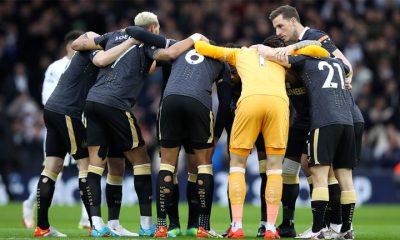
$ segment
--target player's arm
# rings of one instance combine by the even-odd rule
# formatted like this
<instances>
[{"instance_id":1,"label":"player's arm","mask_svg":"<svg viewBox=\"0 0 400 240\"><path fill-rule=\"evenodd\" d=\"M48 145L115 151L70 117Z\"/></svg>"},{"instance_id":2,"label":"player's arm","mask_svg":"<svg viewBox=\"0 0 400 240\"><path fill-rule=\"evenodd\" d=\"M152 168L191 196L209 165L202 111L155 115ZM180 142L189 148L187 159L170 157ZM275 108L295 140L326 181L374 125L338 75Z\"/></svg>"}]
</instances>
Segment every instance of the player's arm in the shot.
<instances>
[{"instance_id":1,"label":"player's arm","mask_svg":"<svg viewBox=\"0 0 400 240\"><path fill-rule=\"evenodd\" d=\"M195 44L195 48L197 52L207 57L208 57L219 60L220 61L225 61L229 63L231 65L236 65L236 53L241 50L237 48L226 48L212 45L204 41L197 41Z\"/></svg>"},{"instance_id":2,"label":"player's arm","mask_svg":"<svg viewBox=\"0 0 400 240\"><path fill-rule=\"evenodd\" d=\"M232 88L230 82L230 73L229 66L225 66L223 70L223 78L218 81L216 85L217 87L217 93L219 102L217 115L216 118L214 130L214 138L216 142L217 142L221 135L223 130L227 124L228 121L231 114L230 103L231 103L232 95Z\"/></svg>"},{"instance_id":3,"label":"player's arm","mask_svg":"<svg viewBox=\"0 0 400 240\"><path fill-rule=\"evenodd\" d=\"M163 36L151 33L151 32L141 27L135 26L130 26L125 29L126 33L130 36L140 41L149 45L155 46L159 48L167 48L169 44L169 39L168 39Z\"/></svg>"},{"instance_id":4,"label":"player's arm","mask_svg":"<svg viewBox=\"0 0 400 240\"><path fill-rule=\"evenodd\" d=\"M131 47L138 43L137 42L137 41L131 38L130 38L118 45L105 51L101 50L100 50L96 52L94 57L93 58L93 64L97 66L98 67L103 67L107 66L115 61L126 51Z\"/></svg>"},{"instance_id":5,"label":"player's arm","mask_svg":"<svg viewBox=\"0 0 400 240\"><path fill-rule=\"evenodd\" d=\"M352 80L353 70L350 62L349 61L342 52L338 49L337 49L331 53L337 58L341 59L345 65L349 68L349 72L346 74L345 85L346 89L350 89L349 90L352 88L351 84Z\"/></svg>"},{"instance_id":6,"label":"player's arm","mask_svg":"<svg viewBox=\"0 0 400 240\"><path fill-rule=\"evenodd\" d=\"M202 35L197 33L196 33L183 40L178 42L175 44L165 49L157 49L153 54L152 58L157 61L165 61L174 60L184 52L192 47L196 41L203 40L209 40Z\"/></svg>"},{"instance_id":7,"label":"player's arm","mask_svg":"<svg viewBox=\"0 0 400 240\"><path fill-rule=\"evenodd\" d=\"M103 49L103 47L97 43L95 42L95 38L99 36L97 33L93 32L87 32L83 34L82 35L72 42L71 47L73 49L76 51L92 50Z\"/></svg>"}]
</instances>

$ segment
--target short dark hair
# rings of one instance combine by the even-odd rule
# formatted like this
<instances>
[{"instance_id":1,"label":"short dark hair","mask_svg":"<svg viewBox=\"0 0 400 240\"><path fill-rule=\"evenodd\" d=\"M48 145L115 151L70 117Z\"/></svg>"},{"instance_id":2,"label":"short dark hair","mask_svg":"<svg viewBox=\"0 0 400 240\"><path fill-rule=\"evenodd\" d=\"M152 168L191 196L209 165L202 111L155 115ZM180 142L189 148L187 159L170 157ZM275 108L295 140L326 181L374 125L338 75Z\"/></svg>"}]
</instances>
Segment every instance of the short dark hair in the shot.
<instances>
[{"instance_id":1,"label":"short dark hair","mask_svg":"<svg viewBox=\"0 0 400 240\"><path fill-rule=\"evenodd\" d=\"M298 22L300 22L300 18L296 8L288 5L283 5L274 10L270 13L269 18L271 21L273 20L281 14L284 19L288 20L294 17Z\"/></svg>"},{"instance_id":2,"label":"short dark hair","mask_svg":"<svg viewBox=\"0 0 400 240\"><path fill-rule=\"evenodd\" d=\"M280 38L276 35L272 35L272 36L267 37L263 42L262 44L266 46L273 47L273 48L284 47L286 46L286 43Z\"/></svg>"},{"instance_id":3,"label":"short dark hair","mask_svg":"<svg viewBox=\"0 0 400 240\"><path fill-rule=\"evenodd\" d=\"M65 35L64 39L64 43L67 44L70 42L74 41L75 40L80 36L83 34L84 34L84 32L80 30L73 30L69 32Z\"/></svg>"}]
</instances>

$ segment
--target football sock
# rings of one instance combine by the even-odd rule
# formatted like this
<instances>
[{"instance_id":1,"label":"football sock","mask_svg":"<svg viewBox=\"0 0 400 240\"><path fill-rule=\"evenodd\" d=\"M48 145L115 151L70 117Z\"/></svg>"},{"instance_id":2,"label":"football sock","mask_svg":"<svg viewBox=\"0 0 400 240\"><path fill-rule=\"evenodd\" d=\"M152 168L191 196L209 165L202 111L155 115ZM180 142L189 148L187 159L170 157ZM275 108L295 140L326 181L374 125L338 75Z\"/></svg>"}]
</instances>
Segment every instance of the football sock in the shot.
<instances>
[{"instance_id":1,"label":"football sock","mask_svg":"<svg viewBox=\"0 0 400 240\"><path fill-rule=\"evenodd\" d=\"M87 182L88 184L88 198L90 206L90 211L92 218L93 224L95 228L101 227L101 223L97 220L99 219L93 217L97 217L101 218L101 177L104 171L104 168L89 165L88 170Z\"/></svg>"},{"instance_id":2,"label":"football sock","mask_svg":"<svg viewBox=\"0 0 400 240\"><path fill-rule=\"evenodd\" d=\"M167 227L166 219L167 213L167 209L169 206L173 192L174 185L173 182L173 175L175 168L174 166L167 164L160 164L160 169L158 174L157 183L157 227Z\"/></svg>"},{"instance_id":3,"label":"football sock","mask_svg":"<svg viewBox=\"0 0 400 240\"><path fill-rule=\"evenodd\" d=\"M352 222L354 211L356 200L356 193L353 189L353 191L342 191L341 194L341 198L340 200L342 208L342 223L341 232L343 233L351 229Z\"/></svg>"},{"instance_id":4,"label":"football sock","mask_svg":"<svg viewBox=\"0 0 400 240\"><path fill-rule=\"evenodd\" d=\"M149 220L150 218L152 223L152 206L151 208L152 200L152 186L151 171L151 167L150 162L146 164L136 165L133 167L134 181L134 186L138 197L141 219L141 226L144 227L148 225Z\"/></svg>"},{"instance_id":5,"label":"football sock","mask_svg":"<svg viewBox=\"0 0 400 240\"><path fill-rule=\"evenodd\" d=\"M90 224L92 227L92 221L90 211L90 206L88 196L88 186L87 179L88 171L86 170L84 171L79 171L78 178L78 183L80 194L81 199L84 206L86 210Z\"/></svg>"},{"instance_id":6,"label":"football sock","mask_svg":"<svg viewBox=\"0 0 400 240\"><path fill-rule=\"evenodd\" d=\"M196 182L197 178L197 174L189 173L188 174L188 179L186 191L186 198L187 196L189 214L188 218L187 229L192 228L197 228L198 226L198 203L199 205L198 199L198 195Z\"/></svg>"},{"instance_id":7,"label":"football sock","mask_svg":"<svg viewBox=\"0 0 400 240\"><path fill-rule=\"evenodd\" d=\"M106 186L106 197L108 209L108 221L114 220L118 220L119 218L121 206L122 196L122 189L123 177L121 176L114 176L109 174L107 175Z\"/></svg>"},{"instance_id":8,"label":"football sock","mask_svg":"<svg viewBox=\"0 0 400 240\"><path fill-rule=\"evenodd\" d=\"M324 221L325 213L329 200L329 195L328 188L318 187L313 189L312 196L311 205L313 216L313 220L312 231L315 233L321 230L324 226Z\"/></svg>"},{"instance_id":9,"label":"football sock","mask_svg":"<svg viewBox=\"0 0 400 240\"><path fill-rule=\"evenodd\" d=\"M170 221L170 227L172 227L176 228L176 227L180 228L179 213L179 197L180 197L178 181L176 172L174 175L173 173L173 182L174 186L173 189L173 193L168 211L167 213Z\"/></svg>"},{"instance_id":10,"label":"football sock","mask_svg":"<svg viewBox=\"0 0 400 240\"><path fill-rule=\"evenodd\" d=\"M280 170L268 170L266 174L267 174L267 181L265 193L267 209L267 225L270 224L275 225L279 210L279 206L282 196L282 180L283 182L282 175L282 170L278 169Z\"/></svg>"},{"instance_id":11,"label":"football sock","mask_svg":"<svg viewBox=\"0 0 400 240\"><path fill-rule=\"evenodd\" d=\"M210 217L211 213L213 196L214 186L214 182L212 164L206 165L199 165L198 168L197 183L197 187L199 203L199 227L202 227L207 230L210 230Z\"/></svg>"},{"instance_id":12,"label":"football sock","mask_svg":"<svg viewBox=\"0 0 400 240\"><path fill-rule=\"evenodd\" d=\"M265 222L266 222L266 218L267 212L266 207L265 192L267 180L266 171L266 160L259 160L259 172L261 179L260 192L261 214L260 221Z\"/></svg>"},{"instance_id":13,"label":"football sock","mask_svg":"<svg viewBox=\"0 0 400 240\"><path fill-rule=\"evenodd\" d=\"M50 226L48 219L48 210L51 204L54 193L55 187L55 183L57 179L58 174L45 169L42 173L38 182L37 193L37 225L42 229L48 229Z\"/></svg>"},{"instance_id":14,"label":"football sock","mask_svg":"<svg viewBox=\"0 0 400 240\"><path fill-rule=\"evenodd\" d=\"M230 171L228 183L229 185L229 197L231 202L232 216L232 227L237 226L242 226L243 206L246 194L245 171L245 169L240 167L230 167Z\"/></svg>"}]
</instances>

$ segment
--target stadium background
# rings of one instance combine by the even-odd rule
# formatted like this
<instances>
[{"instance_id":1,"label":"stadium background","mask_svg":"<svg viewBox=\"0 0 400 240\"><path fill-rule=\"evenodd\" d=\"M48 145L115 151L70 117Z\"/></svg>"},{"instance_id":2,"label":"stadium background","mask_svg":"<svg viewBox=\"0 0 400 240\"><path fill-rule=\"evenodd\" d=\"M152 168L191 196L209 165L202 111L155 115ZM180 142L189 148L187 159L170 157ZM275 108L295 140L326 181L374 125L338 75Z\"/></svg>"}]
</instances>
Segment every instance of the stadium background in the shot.
<instances>
[{"instance_id":1,"label":"stadium background","mask_svg":"<svg viewBox=\"0 0 400 240\"><path fill-rule=\"evenodd\" d=\"M275 32L266 16L279 5L290 4L298 9L303 25L325 30L350 61L354 67L353 93L366 121L366 125L361 160L356 170L356 184L360 203L398 203L400 199L400 117L399 113L400 53L400 36L397 32L400 27L400 0L365 0L351 1L343 0L321 1L306 0L298 1L275 1L209 0L199 1L149 0L113 1L109 0L55 1L36 0L28 1L0 0L0 172L3 179L0 183L0 205L12 200L22 200L26 198L42 168L43 124L41 98L41 88L46 68L52 62L64 56L63 37L71 29L91 30L101 34L131 25L135 14L145 10L153 11L158 15L162 33L169 38L181 39L195 32L201 33L220 44L235 42L245 46L260 42ZM155 121L160 93L161 72L159 71L148 79L134 110L137 117L154 163L158 162L158 152L155 136ZM224 140L217 147L214 163L216 181L215 200L226 205L226 185L228 160ZM66 169L55 196L55 203L72 204L78 200L76 174L76 169L72 167ZM253 154L249 162L248 202L258 204L258 166L256 158ZM125 177L123 203L128 204L136 202L130 168ZM308 204L308 188L303 178L299 204ZM186 174L182 163L179 180L185 185ZM7 180L11 193L8 197L4 184Z\"/></svg>"}]
</instances>

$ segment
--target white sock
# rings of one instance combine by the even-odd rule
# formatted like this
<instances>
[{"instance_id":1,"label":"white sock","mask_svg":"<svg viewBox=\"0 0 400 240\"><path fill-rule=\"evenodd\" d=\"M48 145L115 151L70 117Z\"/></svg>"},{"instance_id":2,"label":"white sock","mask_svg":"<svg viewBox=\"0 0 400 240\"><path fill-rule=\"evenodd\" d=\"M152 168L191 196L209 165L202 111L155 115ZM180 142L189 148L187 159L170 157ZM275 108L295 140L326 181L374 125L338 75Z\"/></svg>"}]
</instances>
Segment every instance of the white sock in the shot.
<instances>
[{"instance_id":1,"label":"white sock","mask_svg":"<svg viewBox=\"0 0 400 240\"><path fill-rule=\"evenodd\" d=\"M335 231L335 232L340 233L341 229L341 224L336 224L330 223L329 227Z\"/></svg>"},{"instance_id":2,"label":"white sock","mask_svg":"<svg viewBox=\"0 0 400 240\"><path fill-rule=\"evenodd\" d=\"M260 221L260 226L266 226L267 222L265 221Z\"/></svg>"},{"instance_id":3,"label":"white sock","mask_svg":"<svg viewBox=\"0 0 400 240\"><path fill-rule=\"evenodd\" d=\"M266 231L270 230L271 231L274 233L276 232L276 229L274 224L267 223L266 226Z\"/></svg>"},{"instance_id":4,"label":"white sock","mask_svg":"<svg viewBox=\"0 0 400 240\"><path fill-rule=\"evenodd\" d=\"M85 220L85 221L89 219L87 218L89 218L85 207L83 203L81 203L81 220Z\"/></svg>"},{"instance_id":5,"label":"white sock","mask_svg":"<svg viewBox=\"0 0 400 240\"><path fill-rule=\"evenodd\" d=\"M92 216L92 220L94 228L98 230L99 230L105 227L105 225L102 218L98 216Z\"/></svg>"},{"instance_id":6,"label":"white sock","mask_svg":"<svg viewBox=\"0 0 400 240\"><path fill-rule=\"evenodd\" d=\"M143 229L150 229L153 225L153 221L152 216L141 216L140 219L140 224Z\"/></svg>"},{"instance_id":7,"label":"white sock","mask_svg":"<svg viewBox=\"0 0 400 240\"><path fill-rule=\"evenodd\" d=\"M37 199L36 200L37 190L37 184L35 184L34 187L30 193L29 197L28 198L25 202L27 205L27 207L33 208L35 204Z\"/></svg>"},{"instance_id":8,"label":"white sock","mask_svg":"<svg viewBox=\"0 0 400 240\"><path fill-rule=\"evenodd\" d=\"M231 224L231 228L233 232L237 231L238 229L243 228L242 223L243 222L232 222Z\"/></svg>"},{"instance_id":9,"label":"white sock","mask_svg":"<svg viewBox=\"0 0 400 240\"><path fill-rule=\"evenodd\" d=\"M119 222L119 220L109 220L108 223L108 225L110 228L114 228L120 225Z\"/></svg>"}]
</instances>

